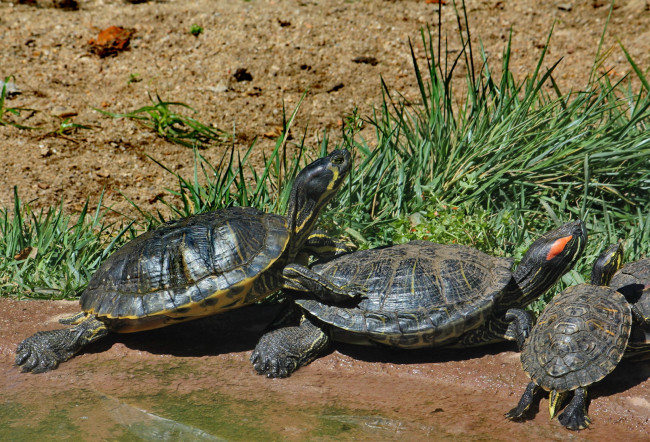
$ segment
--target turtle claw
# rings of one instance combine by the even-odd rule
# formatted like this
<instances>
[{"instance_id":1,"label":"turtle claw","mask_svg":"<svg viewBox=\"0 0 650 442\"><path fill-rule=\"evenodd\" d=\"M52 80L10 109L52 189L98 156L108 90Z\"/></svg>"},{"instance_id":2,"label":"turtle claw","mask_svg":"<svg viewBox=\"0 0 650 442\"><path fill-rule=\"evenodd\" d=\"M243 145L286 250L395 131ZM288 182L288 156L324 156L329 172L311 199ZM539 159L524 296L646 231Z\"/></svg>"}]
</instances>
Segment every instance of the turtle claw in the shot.
<instances>
[{"instance_id":1,"label":"turtle claw","mask_svg":"<svg viewBox=\"0 0 650 442\"><path fill-rule=\"evenodd\" d=\"M525 410L520 410L519 407L515 407L505 414L504 416L509 419L515 421L523 420L523 415Z\"/></svg>"},{"instance_id":2,"label":"turtle claw","mask_svg":"<svg viewBox=\"0 0 650 442\"><path fill-rule=\"evenodd\" d=\"M584 412L580 412L580 410L572 410L570 411L566 411L558 416L558 421L565 427L570 430L581 430L587 428L591 423L591 419Z\"/></svg>"},{"instance_id":3,"label":"turtle claw","mask_svg":"<svg viewBox=\"0 0 650 442\"><path fill-rule=\"evenodd\" d=\"M290 355L282 354L282 350L277 347L276 343L271 340L268 334L262 337L257 345L250 358L250 361L258 374L264 375L270 378L284 378L289 376L297 367L297 363Z\"/></svg>"},{"instance_id":4,"label":"turtle claw","mask_svg":"<svg viewBox=\"0 0 650 442\"><path fill-rule=\"evenodd\" d=\"M105 336L109 333L103 323L93 317L88 317L73 328L38 332L21 342L17 348L15 364L21 367L23 372L41 373L55 369L60 363L69 359L86 345Z\"/></svg>"},{"instance_id":5,"label":"turtle claw","mask_svg":"<svg viewBox=\"0 0 650 442\"><path fill-rule=\"evenodd\" d=\"M55 333L57 337L61 334L57 332L66 331L64 330L49 332L39 332L23 341L18 347L16 352L15 365L22 368L22 372L41 373L49 371L58 367L59 363L71 357L74 353L65 352L65 349L56 348L56 346L50 346L51 343L57 341L52 339Z\"/></svg>"},{"instance_id":6,"label":"turtle claw","mask_svg":"<svg viewBox=\"0 0 650 442\"><path fill-rule=\"evenodd\" d=\"M523 393L517 406L505 414L505 417L514 421L520 421L525 419L528 412L532 405L537 403L539 399L540 388L534 383L532 382L527 385L525 392Z\"/></svg>"}]
</instances>

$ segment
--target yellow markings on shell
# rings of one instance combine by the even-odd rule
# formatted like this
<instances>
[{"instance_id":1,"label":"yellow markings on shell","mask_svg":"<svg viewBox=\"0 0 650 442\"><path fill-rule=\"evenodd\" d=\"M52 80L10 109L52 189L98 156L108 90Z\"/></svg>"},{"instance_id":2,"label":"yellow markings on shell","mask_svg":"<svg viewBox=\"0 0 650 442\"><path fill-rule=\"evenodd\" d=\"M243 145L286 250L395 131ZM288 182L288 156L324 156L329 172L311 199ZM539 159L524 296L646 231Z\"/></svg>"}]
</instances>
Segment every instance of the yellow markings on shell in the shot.
<instances>
[{"instance_id":1,"label":"yellow markings on shell","mask_svg":"<svg viewBox=\"0 0 650 442\"><path fill-rule=\"evenodd\" d=\"M591 325L602 330L604 332L612 336L616 335L610 330L605 328L597 322L593 321L588 321Z\"/></svg>"},{"instance_id":2,"label":"yellow markings on shell","mask_svg":"<svg viewBox=\"0 0 650 442\"><path fill-rule=\"evenodd\" d=\"M471 289L471 285L465 274L464 270L464 266L462 262L459 261L459 264L461 275L463 279L466 283L467 287Z\"/></svg>"},{"instance_id":3,"label":"yellow markings on shell","mask_svg":"<svg viewBox=\"0 0 650 442\"><path fill-rule=\"evenodd\" d=\"M186 247L185 241L186 239L186 233L184 233L182 237L181 242L179 249L180 254L182 262L183 273L185 277L186 281L193 281L190 270L188 266L187 260L185 258L185 253L182 253L185 251Z\"/></svg>"},{"instance_id":4,"label":"yellow markings on shell","mask_svg":"<svg viewBox=\"0 0 650 442\"><path fill-rule=\"evenodd\" d=\"M411 284L411 290L410 290L412 295L415 295L415 272L418 261L419 260L415 259L412 267Z\"/></svg>"},{"instance_id":5,"label":"yellow markings on shell","mask_svg":"<svg viewBox=\"0 0 650 442\"><path fill-rule=\"evenodd\" d=\"M241 252L241 248L239 247L235 247L235 251L237 254L240 260L240 262L245 262L245 260ZM230 234L231 237L235 238L239 238L235 231L231 228L230 223L225 224L229 230Z\"/></svg>"},{"instance_id":6,"label":"yellow markings on shell","mask_svg":"<svg viewBox=\"0 0 650 442\"><path fill-rule=\"evenodd\" d=\"M160 322L166 322L165 319L184 318L177 323L213 315L246 305L256 301L257 297L244 305L244 300L253 287L253 282L252 280L242 284L242 289L237 296L238 302L231 302L234 300L226 296L230 289L217 291L198 302L193 302L179 306L180 311L176 310L162 310L149 315L142 316L130 315L125 316L99 315L97 316L112 319L139 321L146 318L160 317ZM218 299L218 302L212 305L206 305L204 301ZM151 328L156 328L160 326L156 326L144 328L137 328L136 324L134 331L139 331ZM96 314L92 311L89 311L90 314Z\"/></svg>"}]
</instances>

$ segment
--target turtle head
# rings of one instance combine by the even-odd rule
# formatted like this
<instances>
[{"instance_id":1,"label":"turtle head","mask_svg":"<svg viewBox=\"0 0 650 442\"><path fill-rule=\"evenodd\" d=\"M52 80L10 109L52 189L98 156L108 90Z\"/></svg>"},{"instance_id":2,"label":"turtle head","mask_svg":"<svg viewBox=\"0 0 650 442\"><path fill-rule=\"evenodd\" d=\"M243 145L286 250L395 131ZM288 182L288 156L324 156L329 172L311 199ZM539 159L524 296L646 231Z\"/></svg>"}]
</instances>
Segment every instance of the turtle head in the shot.
<instances>
[{"instance_id":1,"label":"turtle head","mask_svg":"<svg viewBox=\"0 0 650 442\"><path fill-rule=\"evenodd\" d=\"M603 252L598 257L593 266L591 276L591 284L596 285L608 285L616 271L622 267L623 259L623 247L621 243L611 245Z\"/></svg>"},{"instance_id":2,"label":"turtle head","mask_svg":"<svg viewBox=\"0 0 650 442\"><path fill-rule=\"evenodd\" d=\"M582 221L579 220L567 223L556 229L546 233L532 244L522 259L514 274L515 279L521 291L521 297L516 303L519 307L524 307L544 293L566 273L571 270L581 256L586 244L587 236L586 230Z\"/></svg>"},{"instance_id":3,"label":"turtle head","mask_svg":"<svg viewBox=\"0 0 650 442\"><path fill-rule=\"evenodd\" d=\"M292 237L292 245L296 250L300 248L312 231L322 210L335 195L343 183L350 170L352 162L350 153L346 150L335 150L326 157L320 158L305 167L296 177L291 193L288 206L287 219Z\"/></svg>"}]
</instances>

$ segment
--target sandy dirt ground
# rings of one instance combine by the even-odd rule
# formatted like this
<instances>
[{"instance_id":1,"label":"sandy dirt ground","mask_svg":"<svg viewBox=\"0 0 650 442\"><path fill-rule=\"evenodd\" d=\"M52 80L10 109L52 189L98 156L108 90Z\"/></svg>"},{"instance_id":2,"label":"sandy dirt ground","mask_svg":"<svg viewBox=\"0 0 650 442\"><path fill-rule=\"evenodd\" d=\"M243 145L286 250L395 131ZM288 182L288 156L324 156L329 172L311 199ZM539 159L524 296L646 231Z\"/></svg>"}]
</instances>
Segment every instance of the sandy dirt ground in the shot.
<instances>
[{"instance_id":1,"label":"sandy dirt ground","mask_svg":"<svg viewBox=\"0 0 650 442\"><path fill-rule=\"evenodd\" d=\"M61 1L36 0L30 5L0 1L0 76L13 75L21 93L7 101L6 106L35 109L17 121L42 130L24 132L10 126L0 126L0 154L5 160L0 172L0 206L12 206L14 185L24 201L33 201L34 207L47 207L62 201L69 212L79 211L88 196L95 205L102 190L106 191L105 205L134 215L123 194L147 210L165 209L157 199L168 188L177 189L175 178L148 158L152 157L189 178L193 167L193 150L167 142L132 121L110 119L93 109L124 113L151 104L147 94L159 94L162 100L187 103L198 112L186 114L235 135L235 146L243 150L257 140L252 160L255 165L272 149L282 123L282 105L291 113L304 92L308 91L293 130L296 140L306 133L306 145L316 148L326 129L333 143L340 139L341 125L355 107L365 116L381 101L380 75L392 91L415 101L419 97L408 44L411 40L417 59L423 63L425 55L419 31L428 25L437 36L439 15L438 5L424 1L215 1L201 0L190 2L160 1L131 4L122 0L79 1L76 11L52 7ZM563 57L554 77L563 91L585 87L608 13L607 1L467 1L467 12L475 53L481 41L494 69L499 70L502 52L512 30L512 69L519 82L533 71L552 26L554 31L546 61L548 67ZM612 79L620 79L629 69L617 38L641 67L650 65L650 11L647 1L617 1L602 51L613 50L599 71L611 70ZM89 42L110 25L133 31L128 50L102 59L91 51ZM461 49L454 10L449 2L442 7L441 23L452 56ZM74 123L90 126L93 130L80 130L65 138L42 135L57 128L68 115ZM201 152L210 161L216 165L227 147L216 145ZM188 32L193 23L205 29L197 38ZM234 75L243 68L251 75Z\"/></svg>"},{"instance_id":2,"label":"sandy dirt ground","mask_svg":"<svg viewBox=\"0 0 650 442\"><path fill-rule=\"evenodd\" d=\"M427 25L437 34L438 5L421 0L385 1L158 1L135 3L107 0L79 1L77 10L60 8L62 2L39 0L22 4L0 1L0 77L12 75L20 93L10 97L5 106L35 109L12 121L43 128L33 132L0 125L0 206L11 207L15 185L21 198L38 208L62 202L67 213L79 211L88 197L93 205L105 189L105 205L135 215L123 195L150 211L164 208L157 198L168 188L176 189L174 178L149 157L190 178L193 165L193 150L165 141L132 121L109 119L92 108L124 113L149 104L148 93L192 106L201 121L235 134L234 147L243 150L257 140L252 160L255 165L274 147L284 105L290 112L307 90L293 130L296 139L306 133L306 144L316 148L326 129L334 143L339 140L343 120L356 107L364 115L381 102L380 75L392 90L416 101L418 95L409 48L409 39L420 62L426 56L418 32ZM650 364L625 362L608 379L592 389L589 413L594 422L590 429L575 434L548 420L546 399L532 420L513 424L502 415L515 405L527 382L513 347L507 345L473 352L447 353L422 352L396 353L341 346L285 380L270 380L255 374L247 360L263 327L272 315L255 309L151 332L107 338L53 372L41 375L24 375L12 364L17 343L38 330L60 327L53 318L76 310L75 303L0 300L0 422L11 440L35 437L135 440L157 438L253 440L399 440L453 439L458 440L647 440L650 426ZM512 31L512 69L519 82L534 68L552 25L554 30L546 60L547 67L563 57L554 77L563 91L585 87L608 12L607 1L489 1L467 1L473 47L482 43L493 67L500 65L502 51ZM647 1L617 1L602 49L611 53L599 69L620 80L629 68L618 39L644 71L650 66L650 7ZM127 50L103 58L90 51L89 42L108 26L120 26L133 33ZM449 1L440 17L452 54L462 48L457 38L455 13ZM93 127L62 137L44 136L68 116L76 123ZM227 147L215 144L201 152L210 162L217 163ZM192 23L205 29L196 37L188 33Z\"/></svg>"},{"instance_id":3,"label":"sandy dirt ground","mask_svg":"<svg viewBox=\"0 0 650 442\"><path fill-rule=\"evenodd\" d=\"M607 379L591 388L588 412L594 423L586 431L570 432L548 417L548 400L543 398L531 420L514 423L502 415L515 406L528 381L520 366L518 352L509 344L472 351L425 351L399 352L360 347L338 345L329 353L285 379L270 379L256 374L248 360L263 327L276 313L271 309L258 306L150 332L111 336L90 346L84 353L62 364L56 371L35 375L22 373L12 364L17 343L37 331L61 327L55 319L78 310L75 302L17 301L0 298L0 388L4 403L0 405L0 421L11 440L24 440L25 436L47 434L55 438L118 439L180 437L190 440L204 440L216 437L233 440L577 440L582 441L647 440L650 423L650 364L646 362L622 363Z\"/></svg>"}]
</instances>

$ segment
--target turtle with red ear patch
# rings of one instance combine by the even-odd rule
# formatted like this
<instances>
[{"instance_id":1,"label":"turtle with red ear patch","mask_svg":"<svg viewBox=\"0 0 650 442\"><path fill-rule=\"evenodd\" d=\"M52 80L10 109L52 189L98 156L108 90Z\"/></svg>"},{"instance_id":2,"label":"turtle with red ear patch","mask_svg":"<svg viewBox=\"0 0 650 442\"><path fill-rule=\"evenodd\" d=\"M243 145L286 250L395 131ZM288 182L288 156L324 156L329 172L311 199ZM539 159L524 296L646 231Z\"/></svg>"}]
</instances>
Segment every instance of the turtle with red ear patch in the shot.
<instances>
[{"instance_id":1,"label":"turtle with red ear patch","mask_svg":"<svg viewBox=\"0 0 650 442\"><path fill-rule=\"evenodd\" d=\"M334 341L362 344L378 344L405 349L448 346L468 347L516 339L516 331L505 317L507 309L525 307L544 293L574 266L584 250L587 235L583 223L578 219L547 233L533 243L515 270L511 271L513 260L491 256L466 246L437 244L426 241L418 241L387 247L353 252L311 267L317 278L308 278L289 269L284 272L294 301L258 343L251 357L255 370L270 377L284 377L317 357ZM366 294L357 302L324 302L324 295L334 286L345 287L349 285L360 287Z\"/></svg>"},{"instance_id":2,"label":"turtle with red ear patch","mask_svg":"<svg viewBox=\"0 0 650 442\"><path fill-rule=\"evenodd\" d=\"M506 315L512 322L520 341L522 368L531 379L517 406L505 414L509 419L518 420L526 418L532 404L538 400L543 390L549 391L549 413L552 419L562 406L563 399L573 394L571 401L557 418L564 427L573 430L581 430L588 427L592 421L586 413L587 389L613 371L624 356L630 335L632 320L631 308L623 295L611 287L607 287L615 272L621 267L623 255L622 245L616 244L606 249L594 264L590 283L570 287L553 298L539 317L537 323L531 328L530 320L522 311L510 310Z\"/></svg>"}]
</instances>

